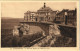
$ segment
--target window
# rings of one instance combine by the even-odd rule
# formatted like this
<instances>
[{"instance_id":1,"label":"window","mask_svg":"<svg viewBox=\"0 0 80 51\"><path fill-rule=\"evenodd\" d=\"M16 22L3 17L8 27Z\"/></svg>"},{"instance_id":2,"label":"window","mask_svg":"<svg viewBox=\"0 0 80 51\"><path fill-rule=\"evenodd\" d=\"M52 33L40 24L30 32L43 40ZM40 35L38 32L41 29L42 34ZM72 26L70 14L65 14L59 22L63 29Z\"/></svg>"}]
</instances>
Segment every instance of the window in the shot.
<instances>
[{"instance_id":1,"label":"window","mask_svg":"<svg viewBox=\"0 0 80 51\"><path fill-rule=\"evenodd\" d=\"M47 14L50 15L50 13Z\"/></svg>"},{"instance_id":2,"label":"window","mask_svg":"<svg viewBox=\"0 0 80 51\"><path fill-rule=\"evenodd\" d=\"M47 13L46 14L47 16Z\"/></svg>"}]
</instances>

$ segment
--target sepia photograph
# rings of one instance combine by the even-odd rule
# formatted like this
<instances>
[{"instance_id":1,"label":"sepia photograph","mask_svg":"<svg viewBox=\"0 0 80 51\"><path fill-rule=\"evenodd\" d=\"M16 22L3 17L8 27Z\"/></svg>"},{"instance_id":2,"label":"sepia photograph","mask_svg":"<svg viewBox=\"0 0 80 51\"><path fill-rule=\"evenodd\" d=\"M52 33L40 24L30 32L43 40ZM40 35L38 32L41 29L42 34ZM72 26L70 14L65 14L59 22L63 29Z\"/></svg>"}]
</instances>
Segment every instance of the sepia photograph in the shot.
<instances>
[{"instance_id":1,"label":"sepia photograph","mask_svg":"<svg viewBox=\"0 0 80 51\"><path fill-rule=\"evenodd\" d=\"M40 2L42 1L37 2L33 2L29 1L30 2L1 2L1 48L8 47L77 47L77 2L47 2L49 1L45 2Z\"/></svg>"}]
</instances>

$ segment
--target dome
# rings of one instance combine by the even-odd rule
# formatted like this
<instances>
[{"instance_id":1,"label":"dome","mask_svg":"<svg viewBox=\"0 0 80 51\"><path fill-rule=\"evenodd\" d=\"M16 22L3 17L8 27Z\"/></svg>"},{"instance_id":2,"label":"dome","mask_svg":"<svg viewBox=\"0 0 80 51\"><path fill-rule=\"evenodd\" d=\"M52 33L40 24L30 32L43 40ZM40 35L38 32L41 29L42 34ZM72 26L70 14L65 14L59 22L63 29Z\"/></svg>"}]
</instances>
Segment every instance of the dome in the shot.
<instances>
[{"instance_id":1,"label":"dome","mask_svg":"<svg viewBox=\"0 0 80 51\"><path fill-rule=\"evenodd\" d=\"M49 12L53 11L50 7L46 7L45 3L44 2L44 7L42 7L36 12Z\"/></svg>"}]
</instances>

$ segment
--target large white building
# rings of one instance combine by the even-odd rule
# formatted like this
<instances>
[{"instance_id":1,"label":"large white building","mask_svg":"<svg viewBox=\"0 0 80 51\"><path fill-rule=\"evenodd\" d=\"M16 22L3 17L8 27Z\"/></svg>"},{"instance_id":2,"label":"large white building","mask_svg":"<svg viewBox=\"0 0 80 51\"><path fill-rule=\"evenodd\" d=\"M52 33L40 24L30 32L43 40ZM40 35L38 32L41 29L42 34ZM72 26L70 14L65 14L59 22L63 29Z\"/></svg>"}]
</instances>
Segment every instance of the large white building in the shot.
<instances>
[{"instance_id":1,"label":"large white building","mask_svg":"<svg viewBox=\"0 0 80 51\"><path fill-rule=\"evenodd\" d=\"M27 21L39 21L37 22L48 21L53 22L54 19L56 15L56 11L53 11L49 6L48 8L44 2L44 6L42 7L38 10L36 11L38 12L34 12L28 11L25 13L24 14L24 20Z\"/></svg>"}]
</instances>

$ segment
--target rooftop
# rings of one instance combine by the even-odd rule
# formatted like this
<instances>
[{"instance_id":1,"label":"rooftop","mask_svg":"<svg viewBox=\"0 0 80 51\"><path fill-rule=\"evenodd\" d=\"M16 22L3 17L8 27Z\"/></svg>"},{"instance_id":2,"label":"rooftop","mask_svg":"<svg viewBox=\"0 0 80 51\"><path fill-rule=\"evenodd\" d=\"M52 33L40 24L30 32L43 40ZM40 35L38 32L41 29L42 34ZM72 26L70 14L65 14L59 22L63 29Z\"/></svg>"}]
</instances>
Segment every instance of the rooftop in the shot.
<instances>
[{"instance_id":1,"label":"rooftop","mask_svg":"<svg viewBox=\"0 0 80 51\"><path fill-rule=\"evenodd\" d=\"M44 6L39 9L38 12L48 12L53 11L50 7L46 7L45 3L46 4L45 2L44 5Z\"/></svg>"}]
</instances>

